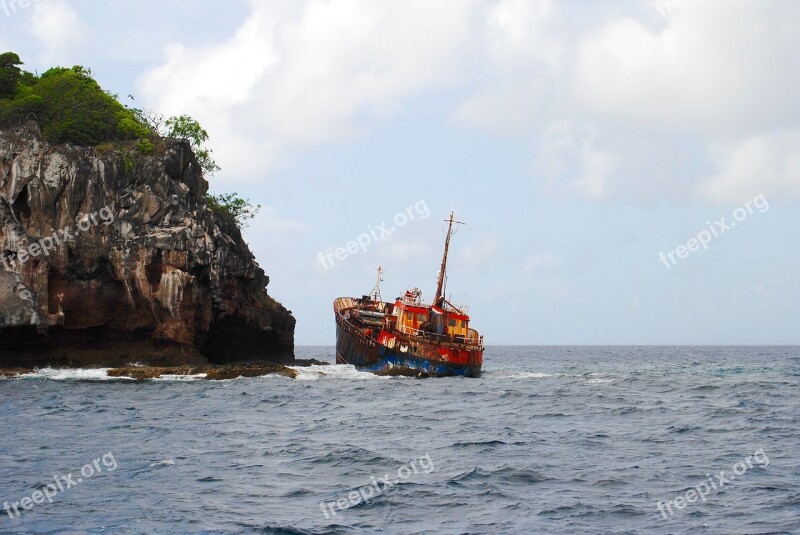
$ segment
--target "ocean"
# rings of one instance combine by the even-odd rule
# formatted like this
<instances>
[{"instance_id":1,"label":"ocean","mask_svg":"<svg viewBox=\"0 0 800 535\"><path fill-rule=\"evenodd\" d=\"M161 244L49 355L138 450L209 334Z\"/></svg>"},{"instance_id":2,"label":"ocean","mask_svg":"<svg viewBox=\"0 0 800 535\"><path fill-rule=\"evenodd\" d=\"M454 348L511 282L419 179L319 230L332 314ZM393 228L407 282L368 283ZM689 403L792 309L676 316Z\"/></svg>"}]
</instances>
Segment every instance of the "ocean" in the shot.
<instances>
[{"instance_id":1,"label":"ocean","mask_svg":"<svg viewBox=\"0 0 800 535\"><path fill-rule=\"evenodd\" d=\"M360 373L348 366L298 368L299 378L265 377L216 382L187 378L166 378L144 382L108 379L103 370L43 370L19 379L0 379L0 503L0 534L376 534L755 534L800 533L800 347L488 347L481 379L384 378ZM334 361L331 347L299 347L298 358Z\"/></svg>"}]
</instances>

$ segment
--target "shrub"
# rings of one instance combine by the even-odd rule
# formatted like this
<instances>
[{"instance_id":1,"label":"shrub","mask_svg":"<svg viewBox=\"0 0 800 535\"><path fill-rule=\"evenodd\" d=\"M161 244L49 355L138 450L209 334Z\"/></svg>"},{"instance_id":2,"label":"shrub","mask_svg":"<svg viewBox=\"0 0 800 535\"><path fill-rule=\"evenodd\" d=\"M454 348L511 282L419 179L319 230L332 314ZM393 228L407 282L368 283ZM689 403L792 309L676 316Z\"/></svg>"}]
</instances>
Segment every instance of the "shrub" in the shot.
<instances>
[{"instance_id":1,"label":"shrub","mask_svg":"<svg viewBox=\"0 0 800 535\"><path fill-rule=\"evenodd\" d=\"M260 210L261 205L252 205L249 200L240 198L236 192L232 193L218 195L206 194L206 200L210 209L224 218L233 221L240 227L246 227L249 220L254 219Z\"/></svg>"},{"instance_id":2,"label":"shrub","mask_svg":"<svg viewBox=\"0 0 800 535\"><path fill-rule=\"evenodd\" d=\"M155 146L150 140L146 138L141 138L137 143L136 147L139 152L144 155L148 155L153 153Z\"/></svg>"},{"instance_id":3,"label":"shrub","mask_svg":"<svg viewBox=\"0 0 800 535\"><path fill-rule=\"evenodd\" d=\"M3 82L14 81L15 88L11 98L0 100L0 123L20 122L30 117L37 121L46 140L55 143L70 142L87 146L95 146L103 142L142 139L150 136L150 131L131 110L122 105L114 96L105 92L91 76L91 71L81 66L76 66L70 69L59 67L53 68L38 77L28 73L14 75L16 53L7 53L0 56L0 96L8 95L8 91L3 92Z\"/></svg>"}]
</instances>

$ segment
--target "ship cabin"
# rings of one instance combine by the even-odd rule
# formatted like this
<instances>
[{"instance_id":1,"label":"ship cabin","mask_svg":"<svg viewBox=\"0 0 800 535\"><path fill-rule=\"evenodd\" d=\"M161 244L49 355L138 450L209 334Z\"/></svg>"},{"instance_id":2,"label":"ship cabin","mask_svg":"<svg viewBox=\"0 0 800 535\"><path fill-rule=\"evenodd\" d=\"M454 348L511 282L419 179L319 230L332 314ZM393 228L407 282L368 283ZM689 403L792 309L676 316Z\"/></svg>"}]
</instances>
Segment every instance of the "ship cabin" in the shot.
<instances>
[{"instance_id":1,"label":"ship cabin","mask_svg":"<svg viewBox=\"0 0 800 535\"><path fill-rule=\"evenodd\" d=\"M395 319L394 326L399 332L413 336L423 336L428 335L439 336L457 341L463 341L470 336L469 316L445 302L443 308L423 304L407 298L396 300L393 309Z\"/></svg>"}]
</instances>

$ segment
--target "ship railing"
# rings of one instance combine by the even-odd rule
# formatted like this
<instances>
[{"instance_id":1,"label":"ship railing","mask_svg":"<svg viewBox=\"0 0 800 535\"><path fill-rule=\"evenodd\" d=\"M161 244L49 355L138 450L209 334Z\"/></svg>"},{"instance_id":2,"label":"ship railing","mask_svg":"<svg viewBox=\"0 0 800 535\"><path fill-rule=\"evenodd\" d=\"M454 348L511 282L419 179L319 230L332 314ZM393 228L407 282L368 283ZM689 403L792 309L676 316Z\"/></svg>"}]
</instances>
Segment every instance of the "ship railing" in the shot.
<instances>
[{"instance_id":1,"label":"ship railing","mask_svg":"<svg viewBox=\"0 0 800 535\"><path fill-rule=\"evenodd\" d=\"M376 340L348 321L342 316L341 312L337 312L337 321L341 327L343 329L369 347L374 348L377 344Z\"/></svg>"},{"instance_id":2,"label":"ship railing","mask_svg":"<svg viewBox=\"0 0 800 535\"><path fill-rule=\"evenodd\" d=\"M463 338L457 341L453 341L453 338L448 335L441 335L424 331L410 327L402 326L400 330L402 333L421 338L427 341L432 341L440 344L444 346L461 348L466 349L474 349L478 348L483 349L483 336L480 336L477 331L473 329L469 329L474 335Z\"/></svg>"}]
</instances>

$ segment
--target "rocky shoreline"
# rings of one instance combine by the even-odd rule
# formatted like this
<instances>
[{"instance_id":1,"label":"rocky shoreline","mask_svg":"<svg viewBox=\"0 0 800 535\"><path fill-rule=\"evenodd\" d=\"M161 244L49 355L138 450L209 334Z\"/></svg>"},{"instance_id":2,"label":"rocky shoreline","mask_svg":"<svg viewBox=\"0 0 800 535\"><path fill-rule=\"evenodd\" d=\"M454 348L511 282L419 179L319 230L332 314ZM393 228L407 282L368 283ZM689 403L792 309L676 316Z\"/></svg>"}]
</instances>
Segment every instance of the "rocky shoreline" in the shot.
<instances>
[{"instance_id":1,"label":"rocky shoreline","mask_svg":"<svg viewBox=\"0 0 800 535\"><path fill-rule=\"evenodd\" d=\"M243 377L260 377L268 375L280 375L291 378L296 378L298 374L296 370L282 364L272 363L255 363L228 365L190 365L165 367L132 365L108 369L107 376L117 378L128 378L142 381L160 378L164 376L205 376L200 378L207 380L225 380ZM0 368L0 378L15 378L35 372L37 368ZM329 365L329 363L319 361L313 360L297 360L291 364L294 366Z\"/></svg>"}]
</instances>

